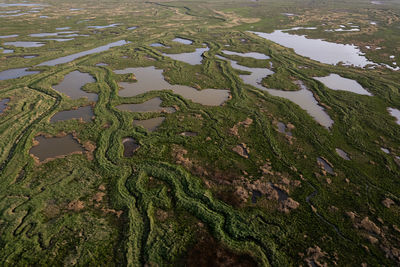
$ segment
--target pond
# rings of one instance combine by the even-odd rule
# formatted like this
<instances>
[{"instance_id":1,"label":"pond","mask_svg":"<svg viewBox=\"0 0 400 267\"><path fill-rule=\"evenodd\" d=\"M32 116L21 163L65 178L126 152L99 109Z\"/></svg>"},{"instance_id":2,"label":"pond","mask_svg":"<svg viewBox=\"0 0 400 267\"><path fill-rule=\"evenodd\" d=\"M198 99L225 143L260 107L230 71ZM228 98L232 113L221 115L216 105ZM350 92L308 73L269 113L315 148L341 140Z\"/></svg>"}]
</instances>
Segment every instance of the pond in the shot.
<instances>
[{"instance_id":1,"label":"pond","mask_svg":"<svg viewBox=\"0 0 400 267\"><path fill-rule=\"evenodd\" d=\"M28 36L35 37L49 37L56 36L64 34L71 34L76 32L74 31L62 31L64 32L48 33L39 33L31 34Z\"/></svg>"},{"instance_id":2,"label":"pond","mask_svg":"<svg viewBox=\"0 0 400 267\"><path fill-rule=\"evenodd\" d=\"M209 50L208 46L207 48L197 48L196 47L195 52L182 53L178 54L172 54L162 53L163 56L166 56L171 58L177 61L179 61L187 63L191 65L200 65L202 61L202 56L204 52L209 51Z\"/></svg>"},{"instance_id":3,"label":"pond","mask_svg":"<svg viewBox=\"0 0 400 267\"><path fill-rule=\"evenodd\" d=\"M2 44L12 46L18 47L29 48L36 47L40 47L46 44L39 42L17 41L14 41L16 42L6 42Z\"/></svg>"},{"instance_id":4,"label":"pond","mask_svg":"<svg viewBox=\"0 0 400 267\"><path fill-rule=\"evenodd\" d=\"M163 75L163 69L157 69L153 66L150 67L129 68L122 70L113 71L117 74L123 74L132 73L136 76L137 82L130 83L126 82L118 83L123 89L119 91L119 95L123 97L131 97L152 91L167 90L172 90L176 94L180 95L185 98L204 105L217 106L222 104L229 99L230 90L206 89L198 90L189 86L177 85L172 85L165 81Z\"/></svg>"},{"instance_id":5,"label":"pond","mask_svg":"<svg viewBox=\"0 0 400 267\"><path fill-rule=\"evenodd\" d=\"M140 148L140 147L139 143L138 145L135 139L130 137L125 137L124 139L123 137L122 143L124 148L123 155L125 157L132 157L136 151Z\"/></svg>"},{"instance_id":6,"label":"pond","mask_svg":"<svg viewBox=\"0 0 400 267\"><path fill-rule=\"evenodd\" d=\"M153 43L149 45L152 47L166 47L166 46L162 44L157 42L158 43Z\"/></svg>"},{"instance_id":7,"label":"pond","mask_svg":"<svg viewBox=\"0 0 400 267\"><path fill-rule=\"evenodd\" d=\"M334 175L335 173L331 165L324 159L320 157L318 157L317 160L318 164L322 166L325 171L330 174Z\"/></svg>"},{"instance_id":8,"label":"pond","mask_svg":"<svg viewBox=\"0 0 400 267\"><path fill-rule=\"evenodd\" d=\"M109 24L111 25L99 26L89 26L86 28L99 29L110 28L115 27L120 25L122 24Z\"/></svg>"},{"instance_id":9,"label":"pond","mask_svg":"<svg viewBox=\"0 0 400 267\"><path fill-rule=\"evenodd\" d=\"M0 14L13 14L21 12L21 10L10 10L6 11L0 11Z\"/></svg>"},{"instance_id":10,"label":"pond","mask_svg":"<svg viewBox=\"0 0 400 267\"><path fill-rule=\"evenodd\" d=\"M82 90L81 89L85 84L97 82L90 74L86 73L82 73L78 71L74 71L67 74L64 78L62 82L52 87L59 92L64 94L68 96L72 99L77 99L85 97L90 101L97 101L98 96L94 93L89 93Z\"/></svg>"},{"instance_id":11,"label":"pond","mask_svg":"<svg viewBox=\"0 0 400 267\"><path fill-rule=\"evenodd\" d=\"M335 150L338 155L345 160L350 160L350 158L346 152L341 149L337 148Z\"/></svg>"},{"instance_id":12,"label":"pond","mask_svg":"<svg viewBox=\"0 0 400 267\"><path fill-rule=\"evenodd\" d=\"M68 120L75 119L81 119L86 122L87 122L91 121L94 115L93 110L91 106L84 106L86 107L81 107L77 109L73 110L63 111L56 113L50 120L51 123Z\"/></svg>"},{"instance_id":13,"label":"pond","mask_svg":"<svg viewBox=\"0 0 400 267\"><path fill-rule=\"evenodd\" d=\"M288 130L287 126L283 123L282 122L278 122L277 124L278 130L278 132L286 134L289 136L292 136L292 133L289 131Z\"/></svg>"},{"instance_id":14,"label":"pond","mask_svg":"<svg viewBox=\"0 0 400 267\"><path fill-rule=\"evenodd\" d=\"M25 76L39 73L39 71L28 71L28 68L19 68L15 69L11 69L3 71L0 72L0 80L5 80L19 78Z\"/></svg>"},{"instance_id":15,"label":"pond","mask_svg":"<svg viewBox=\"0 0 400 267\"><path fill-rule=\"evenodd\" d=\"M26 15L30 13L19 13L17 14L4 15L0 15L0 17L16 17Z\"/></svg>"},{"instance_id":16,"label":"pond","mask_svg":"<svg viewBox=\"0 0 400 267\"><path fill-rule=\"evenodd\" d=\"M140 126L147 130L147 131L152 132L156 130L165 120L165 117L155 117L157 118L153 118L144 120L134 120L133 122L133 126Z\"/></svg>"},{"instance_id":17,"label":"pond","mask_svg":"<svg viewBox=\"0 0 400 267\"><path fill-rule=\"evenodd\" d=\"M63 137L53 137L47 138L43 136L39 136L35 138L35 143L39 144L34 146L30 149L29 153L33 155L38 158L40 162L46 161L45 160L76 153L80 153L84 152L84 150L77 140L70 134Z\"/></svg>"},{"instance_id":18,"label":"pond","mask_svg":"<svg viewBox=\"0 0 400 267\"><path fill-rule=\"evenodd\" d=\"M0 114L2 114L5 109L6 109L7 105L10 100L9 98L5 98L5 99L0 100Z\"/></svg>"},{"instance_id":19,"label":"pond","mask_svg":"<svg viewBox=\"0 0 400 267\"><path fill-rule=\"evenodd\" d=\"M345 78L342 77L336 74L330 74L329 76L323 77L313 77L314 79L319 81L323 83L324 85L333 90L340 90L352 92L357 94L364 95L372 96L372 94L366 90L356 81L351 79Z\"/></svg>"},{"instance_id":20,"label":"pond","mask_svg":"<svg viewBox=\"0 0 400 267\"><path fill-rule=\"evenodd\" d=\"M54 38L50 39L46 39L44 40L51 41L62 42L74 40L74 38L68 38L64 39L60 38Z\"/></svg>"},{"instance_id":21,"label":"pond","mask_svg":"<svg viewBox=\"0 0 400 267\"><path fill-rule=\"evenodd\" d=\"M188 39L180 38L176 38L171 41L182 43L181 44L189 45L193 43L193 41Z\"/></svg>"},{"instance_id":22,"label":"pond","mask_svg":"<svg viewBox=\"0 0 400 267\"><path fill-rule=\"evenodd\" d=\"M7 49L0 47L0 51L1 50L3 54L7 54L14 53L14 50L10 49Z\"/></svg>"},{"instance_id":23,"label":"pond","mask_svg":"<svg viewBox=\"0 0 400 267\"><path fill-rule=\"evenodd\" d=\"M260 37L277 43L283 46L294 49L295 52L300 55L323 63L335 65L341 62L347 65L352 65L360 67L363 67L369 64L375 64L366 58L357 46L346 44L341 44L329 42L319 39L309 39L302 35L296 35L285 32L281 30L277 30L271 33L252 32Z\"/></svg>"},{"instance_id":24,"label":"pond","mask_svg":"<svg viewBox=\"0 0 400 267\"><path fill-rule=\"evenodd\" d=\"M14 38L20 36L16 34L12 35L6 35L0 36L0 39Z\"/></svg>"}]
</instances>

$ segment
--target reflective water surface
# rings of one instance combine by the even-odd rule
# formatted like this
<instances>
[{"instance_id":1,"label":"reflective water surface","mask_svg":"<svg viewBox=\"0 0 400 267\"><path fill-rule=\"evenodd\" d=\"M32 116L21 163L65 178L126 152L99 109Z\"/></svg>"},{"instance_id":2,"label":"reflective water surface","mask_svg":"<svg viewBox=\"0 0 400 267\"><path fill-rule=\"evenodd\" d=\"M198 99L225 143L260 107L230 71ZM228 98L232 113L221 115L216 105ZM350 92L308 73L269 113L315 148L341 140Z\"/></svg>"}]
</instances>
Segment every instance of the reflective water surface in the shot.
<instances>
[{"instance_id":1,"label":"reflective water surface","mask_svg":"<svg viewBox=\"0 0 400 267\"><path fill-rule=\"evenodd\" d=\"M167 90L171 90L176 94L180 95L185 98L204 105L216 106L222 104L228 99L230 92L229 90L207 89L198 90L189 86L177 85L172 85L165 81L163 75L163 69L157 69L152 66L150 67L129 68L122 70L113 71L117 74L123 74L132 73L136 76L137 82L132 83L124 82L118 83L123 89L119 91L119 95L125 97L131 97L151 91Z\"/></svg>"},{"instance_id":2,"label":"reflective water surface","mask_svg":"<svg viewBox=\"0 0 400 267\"><path fill-rule=\"evenodd\" d=\"M39 136L35 138L35 142L38 142L38 145L32 147L29 153L34 155L34 156L38 157L41 162L47 159L54 158L61 156L67 155L78 152L84 152L84 150L77 140L75 140L71 134L69 134L63 137L53 137L47 138L43 136Z\"/></svg>"},{"instance_id":3,"label":"reflective water surface","mask_svg":"<svg viewBox=\"0 0 400 267\"><path fill-rule=\"evenodd\" d=\"M94 114L91 106L84 106L86 107L81 107L77 109L73 110L62 111L55 114L50 120L51 123L55 122L68 120L73 119L81 119L86 122L87 122L91 121Z\"/></svg>"},{"instance_id":4,"label":"reflective water surface","mask_svg":"<svg viewBox=\"0 0 400 267\"><path fill-rule=\"evenodd\" d=\"M91 93L86 92L80 89L86 84L96 82L96 81L90 74L86 73L82 73L78 71L74 71L67 74L64 78L62 82L57 85L53 86L54 89L68 96L72 99L77 99L85 97L90 101L96 101L98 97L97 94Z\"/></svg>"},{"instance_id":5,"label":"reflective water surface","mask_svg":"<svg viewBox=\"0 0 400 267\"><path fill-rule=\"evenodd\" d=\"M362 95L366 95L371 96L372 94L370 93L361 86L357 81L350 79L342 77L336 74L330 74L329 76L323 77L315 77L313 78L323 83L324 85L333 90L342 90L351 92Z\"/></svg>"}]
</instances>

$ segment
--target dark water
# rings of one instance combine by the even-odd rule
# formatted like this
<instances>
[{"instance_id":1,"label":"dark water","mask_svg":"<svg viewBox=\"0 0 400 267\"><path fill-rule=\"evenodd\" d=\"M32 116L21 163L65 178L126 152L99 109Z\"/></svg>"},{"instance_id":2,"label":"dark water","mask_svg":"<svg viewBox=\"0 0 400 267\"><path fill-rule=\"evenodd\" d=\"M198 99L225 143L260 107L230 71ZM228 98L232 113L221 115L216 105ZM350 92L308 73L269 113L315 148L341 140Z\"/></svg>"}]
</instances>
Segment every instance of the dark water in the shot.
<instances>
[{"instance_id":1,"label":"dark water","mask_svg":"<svg viewBox=\"0 0 400 267\"><path fill-rule=\"evenodd\" d=\"M123 156L126 157L132 157L136 151L136 149L137 151L140 147L139 143L138 145L135 139L130 137L127 137L122 140L122 145L123 143L124 149Z\"/></svg>"}]
</instances>

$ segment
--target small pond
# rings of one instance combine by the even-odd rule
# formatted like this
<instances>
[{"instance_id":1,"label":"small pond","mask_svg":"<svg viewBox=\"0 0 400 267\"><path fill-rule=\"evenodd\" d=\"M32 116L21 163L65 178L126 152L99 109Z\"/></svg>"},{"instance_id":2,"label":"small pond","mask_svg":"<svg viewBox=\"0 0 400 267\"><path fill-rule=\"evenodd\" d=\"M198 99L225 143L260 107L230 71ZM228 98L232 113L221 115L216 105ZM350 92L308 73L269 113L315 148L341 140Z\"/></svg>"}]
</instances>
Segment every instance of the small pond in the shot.
<instances>
[{"instance_id":1,"label":"small pond","mask_svg":"<svg viewBox=\"0 0 400 267\"><path fill-rule=\"evenodd\" d=\"M193 41L188 39L180 38L176 38L171 41L182 43L181 44L189 45L193 43Z\"/></svg>"},{"instance_id":2,"label":"small pond","mask_svg":"<svg viewBox=\"0 0 400 267\"><path fill-rule=\"evenodd\" d=\"M5 80L19 78L25 76L39 73L39 71L28 71L28 68L19 68L15 69L11 69L3 71L0 72L0 80Z\"/></svg>"},{"instance_id":3,"label":"small pond","mask_svg":"<svg viewBox=\"0 0 400 267\"><path fill-rule=\"evenodd\" d=\"M350 158L346 152L341 149L337 148L335 150L338 155L345 160L350 160Z\"/></svg>"},{"instance_id":4,"label":"small pond","mask_svg":"<svg viewBox=\"0 0 400 267\"><path fill-rule=\"evenodd\" d=\"M85 97L90 101L96 101L98 97L96 93L89 93L80 89L86 84L96 82L96 81L90 74L86 73L82 73L78 71L74 71L67 74L64 78L62 82L57 85L53 86L54 89L68 96L72 99L77 99Z\"/></svg>"},{"instance_id":5,"label":"small pond","mask_svg":"<svg viewBox=\"0 0 400 267\"><path fill-rule=\"evenodd\" d=\"M152 47L166 47L166 46L160 43L153 43L149 45Z\"/></svg>"},{"instance_id":6,"label":"small pond","mask_svg":"<svg viewBox=\"0 0 400 267\"><path fill-rule=\"evenodd\" d=\"M81 119L86 122L87 122L91 121L94 115L93 110L91 106L84 106L86 107L81 107L77 109L73 110L63 111L56 113L50 120L51 123L68 120L75 119Z\"/></svg>"},{"instance_id":7,"label":"small pond","mask_svg":"<svg viewBox=\"0 0 400 267\"><path fill-rule=\"evenodd\" d=\"M153 118L144 120L134 120L133 122L133 126L140 126L147 130L147 131L152 132L156 130L165 120L165 117L155 117L157 118Z\"/></svg>"},{"instance_id":8,"label":"small pond","mask_svg":"<svg viewBox=\"0 0 400 267\"><path fill-rule=\"evenodd\" d=\"M121 25L119 24L109 24L111 25L97 26L89 26L86 28L99 29L110 28L115 27Z\"/></svg>"},{"instance_id":9,"label":"small pond","mask_svg":"<svg viewBox=\"0 0 400 267\"><path fill-rule=\"evenodd\" d=\"M0 52L1 50L3 54L9 54L14 53L14 50L10 49L7 49L0 47Z\"/></svg>"},{"instance_id":10,"label":"small pond","mask_svg":"<svg viewBox=\"0 0 400 267\"><path fill-rule=\"evenodd\" d=\"M44 160L58 157L75 153L80 153L84 152L84 150L77 140L70 134L63 137L53 137L47 138L43 136L39 136L35 138L35 142L38 142L38 145L34 146L30 149L29 153L32 154L38 158L40 162L44 161Z\"/></svg>"},{"instance_id":11,"label":"small pond","mask_svg":"<svg viewBox=\"0 0 400 267\"><path fill-rule=\"evenodd\" d=\"M292 133L289 131L288 130L287 126L283 123L281 122L279 122L277 123L278 131L281 133L287 134L288 136L292 136Z\"/></svg>"},{"instance_id":12,"label":"small pond","mask_svg":"<svg viewBox=\"0 0 400 267\"><path fill-rule=\"evenodd\" d=\"M39 42L17 41L14 41L16 42L5 42L4 45L6 45L18 47L29 48L36 47L40 47L46 44Z\"/></svg>"},{"instance_id":13,"label":"small pond","mask_svg":"<svg viewBox=\"0 0 400 267\"><path fill-rule=\"evenodd\" d=\"M332 175L335 174L335 173L331 165L324 159L320 157L318 157L317 160L318 164L321 164L326 172Z\"/></svg>"},{"instance_id":14,"label":"small pond","mask_svg":"<svg viewBox=\"0 0 400 267\"><path fill-rule=\"evenodd\" d=\"M283 46L294 49L294 51L298 54L323 63L335 65L341 62L347 65L353 65L363 67L369 64L374 64L373 62L369 61L359 49L357 46L346 44L340 44L326 41L319 39L310 39L303 35L297 35L288 33L282 30L277 30L271 33L252 32L260 37L277 43Z\"/></svg>"},{"instance_id":15,"label":"small pond","mask_svg":"<svg viewBox=\"0 0 400 267\"><path fill-rule=\"evenodd\" d=\"M139 143L138 145L135 139L130 137L125 137L124 139L123 137L122 143L124 147L123 157L132 157L136 151L140 148L140 147Z\"/></svg>"},{"instance_id":16,"label":"small pond","mask_svg":"<svg viewBox=\"0 0 400 267\"><path fill-rule=\"evenodd\" d=\"M16 34L12 35L6 35L0 36L0 39L14 38L20 36Z\"/></svg>"},{"instance_id":17,"label":"small pond","mask_svg":"<svg viewBox=\"0 0 400 267\"><path fill-rule=\"evenodd\" d=\"M2 114L6 108L8 103L10 100L9 98L5 98L5 99L0 100L0 114Z\"/></svg>"},{"instance_id":18,"label":"small pond","mask_svg":"<svg viewBox=\"0 0 400 267\"><path fill-rule=\"evenodd\" d=\"M182 53L178 54L172 54L162 53L163 55L171 58L177 61L179 61L187 63L191 65L200 65L202 61L202 56L204 52L209 51L209 50L208 46L207 48L197 48L196 47L195 52Z\"/></svg>"},{"instance_id":19,"label":"small pond","mask_svg":"<svg viewBox=\"0 0 400 267\"><path fill-rule=\"evenodd\" d=\"M356 81L351 79L345 78L342 77L336 74L330 74L329 76L323 77L315 77L313 78L323 83L324 85L333 90L340 90L352 92L357 94L364 95L372 96L373 95L366 90Z\"/></svg>"}]
</instances>

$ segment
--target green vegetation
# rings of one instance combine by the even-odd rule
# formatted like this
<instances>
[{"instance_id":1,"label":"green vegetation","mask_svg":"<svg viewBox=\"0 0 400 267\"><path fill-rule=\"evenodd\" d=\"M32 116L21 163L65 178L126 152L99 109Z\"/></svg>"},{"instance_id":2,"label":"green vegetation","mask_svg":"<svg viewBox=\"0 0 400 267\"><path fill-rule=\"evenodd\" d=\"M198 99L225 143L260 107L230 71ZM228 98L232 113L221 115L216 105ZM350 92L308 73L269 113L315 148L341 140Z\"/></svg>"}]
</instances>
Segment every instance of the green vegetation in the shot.
<instances>
[{"instance_id":1,"label":"green vegetation","mask_svg":"<svg viewBox=\"0 0 400 267\"><path fill-rule=\"evenodd\" d=\"M186 265L295 266L308 264L390 266L399 265L400 213L400 147L399 125L387 111L388 107L400 109L400 75L385 68L366 69L327 65L296 55L293 51L253 35L248 30L269 31L297 26L334 25L352 21L368 28L370 20L379 22L379 29L366 35L358 33L328 33L320 29L307 35L347 43L361 44L369 39L378 40L383 49L366 53L370 59L385 63L389 54L398 57L400 6L394 2L373 6L367 1L347 3L304 1L177 1L173 2L113 1L69 1L55 0L37 14L0 19L6 26L0 30L0 35L19 34L18 40L32 41L31 33L54 32L56 27L71 27L71 31L89 35L65 42L46 41L46 46L35 48L16 48L13 54L1 54L0 70L32 66L42 73L11 80L0 81L0 99L11 98L0 118L0 265L77 265L182 266ZM335 123L330 130L324 128L302 109L288 100L278 98L244 83L229 62L216 57L228 45L238 52L258 52L270 56L269 61L229 56L245 66L262 68L272 63L274 74L263 79L264 86L283 90L298 90L295 80L302 80ZM168 83L192 86L198 89L213 88L230 90L233 97L220 107L202 106L164 89L124 99L118 95L120 81L134 82L131 74L117 75L112 70L152 66L165 70L163 74ZM49 123L50 118L57 112L91 104L87 99L73 100L51 88L73 70L90 73L97 81L81 88L99 95L94 107L95 120L87 123L76 120ZM88 152L37 163L29 153L36 135L56 136L61 133L73 133ZM133 119L147 119L160 116L157 112L137 113L122 111L115 107L121 104L141 103L159 96L164 107L176 107L176 113L161 114L167 118L156 131L151 133L132 125ZM355 80L375 96L363 96L348 92L331 90L312 78L331 73ZM132 43L54 67L34 67L44 61L94 48L117 40L126 40ZM203 54L202 65L191 65L168 58L161 53L190 53L204 44L211 49ZM130 159L123 156L122 138L130 136L141 146ZM317 163L317 157L324 157L333 167L335 175L326 174ZM290 128L292 137L278 132L277 122L282 122ZM335 147L345 150L352 160L344 161L335 151ZM191 46L172 41L177 36L195 41ZM248 149L248 158L234 151L240 143ZM91 25L108 25L113 23L121 25L103 29L87 29ZM156 41L172 48L148 46ZM197 136L181 136L184 131L197 132ZM262 191L260 198L252 199L256 191ZM333 14L330 20L319 14ZM298 14L288 18L283 12ZM21 56L37 54L29 60ZM381 147L390 149L389 155L383 152ZM46 20L38 15L50 16ZM385 13L390 8L390 17Z\"/></svg>"}]
</instances>

